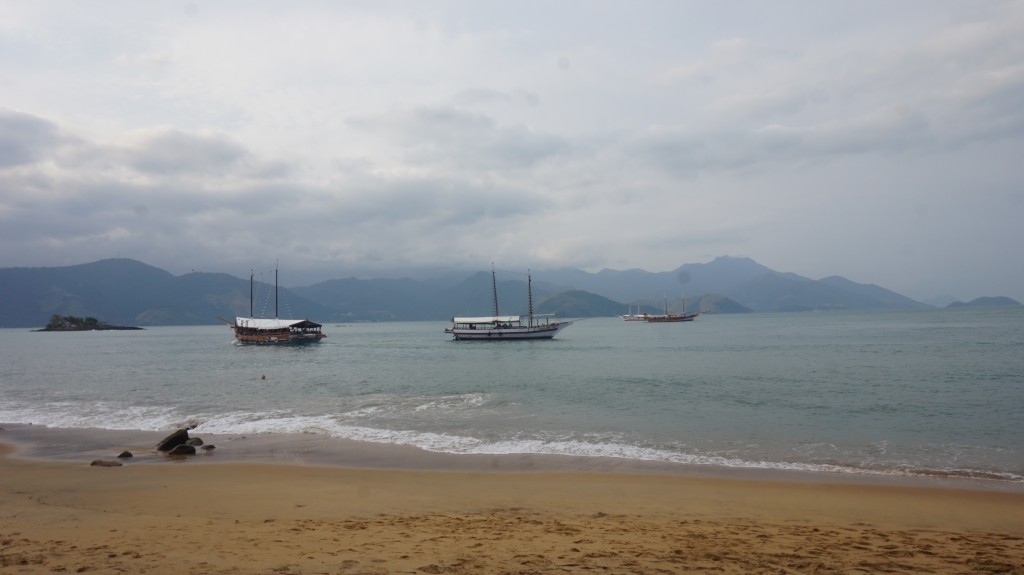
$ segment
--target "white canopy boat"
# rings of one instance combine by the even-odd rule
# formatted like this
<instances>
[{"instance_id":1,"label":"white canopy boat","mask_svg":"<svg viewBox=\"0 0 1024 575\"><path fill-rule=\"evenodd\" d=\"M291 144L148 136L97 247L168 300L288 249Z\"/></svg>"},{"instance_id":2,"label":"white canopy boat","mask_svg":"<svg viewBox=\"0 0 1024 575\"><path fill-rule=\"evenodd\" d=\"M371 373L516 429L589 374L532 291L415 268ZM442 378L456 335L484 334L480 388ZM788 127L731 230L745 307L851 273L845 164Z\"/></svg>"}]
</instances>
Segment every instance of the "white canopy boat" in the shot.
<instances>
[{"instance_id":1,"label":"white canopy boat","mask_svg":"<svg viewBox=\"0 0 1024 575\"><path fill-rule=\"evenodd\" d=\"M233 323L222 318L233 329L237 343L242 344L271 345L317 343L327 336L322 331L322 325L307 319L284 319L278 318L278 292L277 269L275 269L275 318L253 318L253 273L250 274L250 317L237 317Z\"/></svg>"},{"instance_id":2,"label":"white canopy boat","mask_svg":"<svg viewBox=\"0 0 1024 575\"><path fill-rule=\"evenodd\" d=\"M528 314L523 316L517 315L499 315L495 273L492 268L492 288L494 303L493 316L467 317L452 317L452 327L445 329L445 333L451 334L455 340L481 340L492 341L538 339L552 339L563 329L571 325L573 321L552 321L553 314L534 314L532 299L532 278L528 273Z\"/></svg>"}]
</instances>

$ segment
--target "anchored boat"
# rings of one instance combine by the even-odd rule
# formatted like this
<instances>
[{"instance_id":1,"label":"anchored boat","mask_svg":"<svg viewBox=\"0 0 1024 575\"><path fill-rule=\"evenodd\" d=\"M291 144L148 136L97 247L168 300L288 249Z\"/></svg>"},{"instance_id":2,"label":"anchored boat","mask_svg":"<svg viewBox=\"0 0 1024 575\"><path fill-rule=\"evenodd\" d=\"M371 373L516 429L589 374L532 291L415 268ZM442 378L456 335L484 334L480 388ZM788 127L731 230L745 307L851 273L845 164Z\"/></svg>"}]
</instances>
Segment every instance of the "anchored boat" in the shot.
<instances>
[{"instance_id":1,"label":"anchored boat","mask_svg":"<svg viewBox=\"0 0 1024 575\"><path fill-rule=\"evenodd\" d=\"M646 321L650 323L684 322L694 321L700 314L699 312L694 312L688 313L685 309L685 298L683 301L683 309L682 313L669 313L668 303L666 298L665 305L665 315L649 315L645 317Z\"/></svg>"},{"instance_id":2,"label":"anchored boat","mask_svg":"<svg viewBox=\"0 0 1024 575\"><path fill-rule=\"evenodd\" d=\"M492 267L493 316L476 317L452 317L452 327L445 329L445 333L451 334L455 340L481 340L492 341L538 339L551 339L563 329L571 325L573 321L550 321L554 314L534 314L532 298L532 277L527 274L528 296L528 315L499 315L495 272Z\"/></svg>"},{"instance_id":3,"label":"anchored boat","mask_svg":"<svg viewBox=\"0 0 1024 575\"><path fill-rule=\"evenodd\" d=\"M647 313L641 313L640 308L640 303L638 300L637 305L637 311L635 314L631 313L632 309L628 305L627 310L627 314L619 316L625 321L646 321L649 316Z\"/></svg>"},{"instance_id":4,"label":"anchored boat","mask_svg":"<svg viewBox=\"0 0 1024 575\"><path fill-rule=\"evenodd\" d=\"M236 340L239 344L273 345L302 344L318 342L327 336L322 331L322 324L305 319L282 319L278 317L278 272L275 267L275 318L253 318L253 273L250 274L250 312L249 317L237 317L233 323L227 320L221 319L230 325L234 332Z\"/></svg>"}]
</instances>

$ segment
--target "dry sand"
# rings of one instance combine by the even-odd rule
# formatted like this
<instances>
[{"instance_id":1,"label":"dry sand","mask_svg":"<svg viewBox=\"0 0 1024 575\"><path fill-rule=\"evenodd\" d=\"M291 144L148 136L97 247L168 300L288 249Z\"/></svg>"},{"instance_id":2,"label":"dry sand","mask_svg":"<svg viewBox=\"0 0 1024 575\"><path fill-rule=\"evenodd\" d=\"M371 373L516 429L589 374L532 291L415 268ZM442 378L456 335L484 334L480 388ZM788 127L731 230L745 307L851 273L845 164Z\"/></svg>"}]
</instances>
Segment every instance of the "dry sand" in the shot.
<instances>
[{"instance_id":1,"label":"dry sand","mask_svg":"<svg viewBox=\"0 0 1024 575\"><path fill-rule=\"evenodd\" d=\"M0 573L276 573L281 574L470 573L1024 573L1024 493L988 490L759 480L644 473L371 470L279 464L174 462L128 463L121 467L94 467L82 462L11 458L11 446L0 447Z\"/></svg>"}]
</instances>

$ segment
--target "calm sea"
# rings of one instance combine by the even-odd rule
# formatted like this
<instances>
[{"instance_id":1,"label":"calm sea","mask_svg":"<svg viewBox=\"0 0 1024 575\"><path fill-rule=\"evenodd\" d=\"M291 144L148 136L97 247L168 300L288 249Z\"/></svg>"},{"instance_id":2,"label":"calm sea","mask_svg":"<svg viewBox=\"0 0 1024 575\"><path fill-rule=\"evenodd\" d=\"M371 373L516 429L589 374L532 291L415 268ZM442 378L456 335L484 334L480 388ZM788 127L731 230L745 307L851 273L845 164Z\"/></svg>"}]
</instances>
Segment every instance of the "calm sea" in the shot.
<instances>
[{"instance_id":1,"label":"calm sea","mask_svg":"<svg viewBox=\"0 0 1024 575\"><path fill-rule=\"evenodd\" d=\"M433 451L463 454L565 454L748 468L768 468L860 474L974 477L1024 483L1024 308L918 310L914 311L706 315L688 324L649 324L602 317L578 321L550 342L455 342L442 332L445 322L325 325L328 338L318 345L294 348L237 347L227 326L157 327L135 332L38 333L22 329L0 331L0 421L57 427L163 431L191 424L210 434L308 433L373 442L413 445Z\"/></svg>"}]
</instances>

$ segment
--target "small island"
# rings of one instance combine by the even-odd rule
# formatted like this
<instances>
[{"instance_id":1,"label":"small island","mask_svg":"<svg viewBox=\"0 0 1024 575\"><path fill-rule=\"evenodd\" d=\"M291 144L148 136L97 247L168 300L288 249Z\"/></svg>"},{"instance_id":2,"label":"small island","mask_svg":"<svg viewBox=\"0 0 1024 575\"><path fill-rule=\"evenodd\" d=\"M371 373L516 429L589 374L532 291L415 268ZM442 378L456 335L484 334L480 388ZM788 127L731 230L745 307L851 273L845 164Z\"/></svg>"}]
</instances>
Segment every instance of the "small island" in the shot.
<instances>
[{"instance_id":1,"label":"small island","mask_svg":"<svg viewBox=\"0 0 1024 575\"><path fill-rule=\"evenodd\" d=\"M964 307L993 307L1016 306L1022 305L1018 301L1008 297L1001 296L995 297L980 297L966 303L958 301L949 304L947 307L951 308Z\"/></svg>"},{"instance_id":2,"label":"small island","mask_svg":"<svg viewBox=\"0 0 1024 575\"><path fill-rule=\"evenodd\" d=\"M144 329L139 327L112 325L92 317L88 317L62 316L54 313L47 325L43 328L35 331L59 331L63 332L72 331L91 331L114 330L139 330Z\"/></svg>"}]
</instances>

